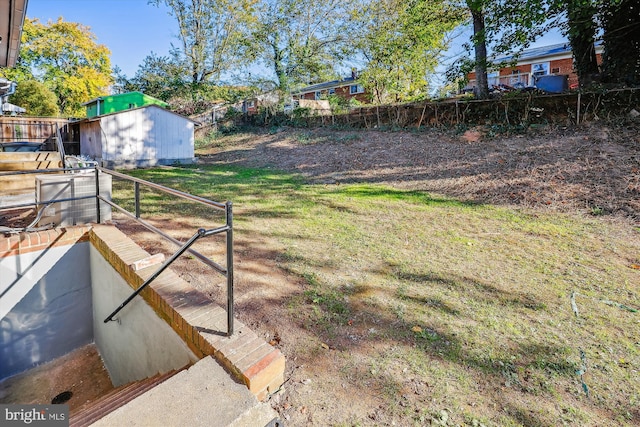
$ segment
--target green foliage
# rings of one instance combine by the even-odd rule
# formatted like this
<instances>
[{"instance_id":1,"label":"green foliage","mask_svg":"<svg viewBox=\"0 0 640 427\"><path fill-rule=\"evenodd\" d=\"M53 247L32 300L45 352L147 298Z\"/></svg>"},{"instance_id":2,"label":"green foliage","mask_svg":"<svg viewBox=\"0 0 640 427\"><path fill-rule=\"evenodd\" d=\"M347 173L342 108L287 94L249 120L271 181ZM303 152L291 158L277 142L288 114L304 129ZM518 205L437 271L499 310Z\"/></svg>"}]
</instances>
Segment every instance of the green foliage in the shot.
<instances>
[{"instance_id":1,"label":"green foliage","mask_svg":"<svg viewBox=\"0 0 640 427\"><path fill-rule=\"evenodd\" d=\"M516 56L540 36L550 26L555 24L556 15L549 16L548 0L535 0L524 2L513 0L465 0L465 4L471 17L473 29L473 34L469 43L465 45L467 51L474 51L473 60L464 59L449 70L447 77L452 82L466 78L466 74L473 70L476 74L476 95L480 98L488 98L487 71L493 65L487 56L489 46L495 55L508 53Z\"/></svg>"},{"instance_id":2,"label":"green foliage","mask_svg":"<svg viewBox=\"0 0 640 427\"><path fill-rule=\"evenodd\" d=\"M307 125L307 120L311 115L311 109L308 107L297 107L292 110L291 116L291 121L294 126Z\"/></svg>"},{"instance_id":3,"label":"green foliage","mask_svg":"<svg viewBox=\"0 0 640 427\"><path fill-rule=\"evenodd\" d=\"M406 1L395 0L391 1L363 1L353 13L353 17L358 23L354 45L368 61L360 76L360 80L373 96L373 101L377 103L402 102L424 98L428 88L427 73L434 72L439 57L448 47L447 33L461 23L463 16L459 8L450 6L449 2L420 0Z\"/></svg>"},{"instance_id":4,"label":"green foliage","mask_svg":"<svg viewBox=\"0 0 640 427\"><path fill-rule=\"evenodd\" d=\"M343 30L349 2L340 2L332 0L267 0L262 2L258 10L258 23L253 34L253 38L258 57L275 74L277 87L286 93L293 86L328 80L337 76L333 65L341 58L341 54L349 35Z\"/></svg>"},{"instance_id":5,"label":"green foliage","mask_svg":"<svg viewBox=\"0 0 640 427\"><path fill-rule=\"evenodd\" d=\"M344 114L348 113L351 109L356 108L363 104L355 98L345 98L341 96L335 95L330 95L326 98L329 102L332 114Z\"/></svg>"},{"instance_id":6,"label":"green foliage","mask_svg":"<svg viewBox=\"0 0 640 427\"><path fill-rule=\"evenodd\" d=\"M565 31L570 41L575 60L574 67L577 73L579 82L581 87L587 86L590 82L592 75L598 73L598 68L594 43L596 35L596 27L595 18L596 8L592 1L576 0L570 0L566 2L567 22Z\"/></svg>"},{"instance_id":7,"label":"green foliage","mask_svg":"<svg viewBox=\"0 0 640 427\"><path fill-rule=\"evenodd\" d=\"M193 83L180 86L167 101L171 106L172 110L184 115L191 115L201 113L208 110L221 103L234 103L251 96L255 93L255 89L250 87L219 86L208 82Z\"/></svg>"},{"instance_id":8,"label":"green foliage","mask_svg":"<svg viewBox=\"0 0 640 427\"><path fill-rule=\"evenodd\" d=\"M615 84L619 86L629 86L640 85L640 39L640 8L636 0L617 0L613 1L602 1L599 10L604 32L603 36L604 50L602 70L604 75L605 82Z\"/></svg>"},{"instance_id":9,"label":"green foliage","mask_svg":"<svg viewBox=\"0 0 640 427\"><path fill-rule=\"evenodd\" d=\"M36 19L32 20L27 18L24 23L20 54L19 73L24 79L38 80L55 93L58 99L58 105L62 115L66 116L83 117L86 111L81 104L93 98L107 94L108 87L114 81L111 75L110 52L106 46L97 44L95 35L91 33L89 28L79 23L65 22L61 17L55 22L42 24ZM22 79L17 79L19 85Z\"/></svg>"},{"instance_id":10,"label":"green foliage","mask_svg":"<svg viewBox=\"0 0 640 427\"><path fill-rule=\"evenodd\" d=\"M257 93L257 88L242 86L229 86L219 85L208 81L196 82L190 82L186 77L184 68L178 58L178 54L174 49L170 56L159 56L153 53L147 56L144 61L139 67L133 78L129 79L120 73L118 69L114 70L116 77L117 86L116 91L120 92L139 91L169 103L171 109L183 115L188 115L198 114L208 110L221 103L234 103Z\"/></svg>"},{"instance_id":11,"label":"green foliage","mask_svg":"<svg viewBox=\"0 0 640 427\"><path fill-rule=\"evenodd\" d=\"M179 61L175 51L169 56L159 56L153 52L147 56L139 66L133 78L129 80L124 76L118 76L118 81L122 92L139 91L162 100L168 101L172 95L186 86L185 70L183 66Z\"/></svg>"},{"instance_id":12,"label":"green foliage","mask_svg":"<svg viewBox=\"0 0 640 427\"><path fill-rule=\"evenodd\" d=\"M478 49L482 52L483 47L491 46L494 54L508 53L516 56L533 41L551 28L559 27L570 40L575 60L575 68L582 86L590 85L598 72L594 44L597 35L601 33L604 46L604 51L601 71L604 82L618 86L631 86L640 84L640 63L636 60L640 53L640 11L635 0L617 0L613 1L597 0L536 0L524 2L517 0L464 0L473 16L481 16L486 22L486 26L479 31L475 31L468 50L474 48L476 52L475 63L485 66L476 70L486 76L486 68L492 66L484 55L478 55ZM456 81L468 67L458 67L448 75L449 81Z\"/></svg>"},{"instance_id":13,"label":"green foliage","mask_svg":"<svg viewBox=\"0 0 640 427\"><path fill-rule=\"evenodd\" d=\"M11 102L26 109L28 115L35 116L43 116L47 117L54 116L58 116L59 112L57 104L57 96L42 83L34 80L25 80L20 82L17 88L16 93L11 96Z\"/></svg>"},{"instance_id":14,"label":"green foliage","mask_svg":"<svg viewBox=\"0 0 640 427\"><path fill-rule=\"evenodd\" d=\"M157 5L164 4L170 9L171 14L178 20L181 49L175 51L175 56L187 79L194 84L209 81L218 82L222 74L241 65L252 55L251 46L247 41L249 32L255 21L253 10L257 0L150 0L149 3Z\"/></svg>"}]
</instances>

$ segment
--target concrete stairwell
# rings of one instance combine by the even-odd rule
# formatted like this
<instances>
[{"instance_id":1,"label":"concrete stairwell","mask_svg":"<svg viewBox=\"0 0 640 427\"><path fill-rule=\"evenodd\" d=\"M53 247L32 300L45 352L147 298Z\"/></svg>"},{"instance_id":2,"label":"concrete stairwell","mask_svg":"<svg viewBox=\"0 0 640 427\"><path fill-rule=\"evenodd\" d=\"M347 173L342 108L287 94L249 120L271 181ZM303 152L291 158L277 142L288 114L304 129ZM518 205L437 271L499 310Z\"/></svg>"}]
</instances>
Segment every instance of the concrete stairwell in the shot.
<instances>
[{"instance_id":1,"label":"concrete stairwell","mask_svg":"<svg viewBox=\"0 0 640 427\"><path fill-rule=\"evenodd\" d=\"M98 411L100 418L96 420L80 413L71 415L71 426L91 425L97 427L126 426L203 426L215 427L220 426L245 427L282 426L277 413L266 403L260 403L244 384L236 383L226 371L211 357L205 357L189 368L173 375L149 389L108 413ZM110 403L98 402L98 408L109 409ZM134 393L130 390L124 389L120 393L125 394ZM83 419L92 420L88 423L80 423ZM118 399L118 393L108 399Z\"/></svg>"},{"instance_id":2,"label":"concrete stairwell","mask_svg":"<svg viewBox=\"0 0 640 427\"><path fill-rule=\"evenodd\" d=\"M70 427L81 427L88 426L118 408L146 392L167 379L179 372L181 370L175 370L162 374L158 374L152 377L142 380L123 385L112 390L108 393L94 401L85 404L70 413Z\"/></svg>"}]
</instances>

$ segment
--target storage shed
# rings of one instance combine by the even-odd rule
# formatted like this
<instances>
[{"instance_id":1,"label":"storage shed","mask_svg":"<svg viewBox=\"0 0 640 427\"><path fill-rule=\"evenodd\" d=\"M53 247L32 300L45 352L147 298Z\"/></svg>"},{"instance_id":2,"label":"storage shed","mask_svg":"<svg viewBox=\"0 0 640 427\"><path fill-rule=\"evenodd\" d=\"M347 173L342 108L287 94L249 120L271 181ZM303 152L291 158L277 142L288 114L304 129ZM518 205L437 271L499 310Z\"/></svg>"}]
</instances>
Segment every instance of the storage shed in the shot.
<instances>
[{"instance_id":1,"label":"storage shed","mask_svg":"<svg viewBox=\"0 0 640 427\"><path fill-rule=\"evenodd\" d=\"M195 121L155 105L150 105L86 119L80 121L80 154L99 162L103 167L145 167L157 165L168 165L178 163L194 163L194 133Z\"/></svg>"},{"instance_id":2,"label":"storage shed","mask_svg":"<svg viewBox=\"0 0 640 427\"><path fill-rule=\"evenodd\" d=\"M88 118L99 116L125 110L142 107L148 105L157 105L166 108L170 105L163 101L136 91L125 93L99 97L91 100L83 104L86 109L86 113Z\"/></svg>"}]
</instances>

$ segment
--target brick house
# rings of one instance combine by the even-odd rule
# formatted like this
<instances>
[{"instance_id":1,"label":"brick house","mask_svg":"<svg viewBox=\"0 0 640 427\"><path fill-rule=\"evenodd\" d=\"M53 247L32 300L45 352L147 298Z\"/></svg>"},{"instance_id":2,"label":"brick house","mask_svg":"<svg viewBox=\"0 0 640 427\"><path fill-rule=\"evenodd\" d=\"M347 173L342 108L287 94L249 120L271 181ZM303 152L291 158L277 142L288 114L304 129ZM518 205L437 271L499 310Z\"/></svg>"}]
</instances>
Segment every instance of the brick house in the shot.
<instances>
[{"instance_id":1,"label":"brick house","mask_svg":"<svg viewBox=\"0 0 640 427\"><path fill-rule=\"evenodd\" d=\"M578 79L573 67L573 57L570 44L564 43L546 46L524 50L517 58L515 65L509 64L488 72L488 81L489 87L501 85L526 87L534 85L534 76L557 75L568 75L568 88L576 88L578 84ZM512 56L504 56L491 59L496 64L505 64L510 62L515 58ZM598 64L601 64L603 47L601 42L597 42L595 47ZM472 89L475 85L475 71L467 75L468 82L465 89Z\"/></svg>"},{"instance_id":2,"label":"brick house","mask_svg":"<svg viewBox=\"0 0 640 427\"><path fill-rule=\"evenodd\" d=\"M355 99L362 103L368 103L370 97L363 85L358 83L357 75L354 71L351 76L343 79L320 83L302 88L291 95L295 99L317 100L324 99L331 95L339 96L345 99Z\"/></svg>"}]
</instances>

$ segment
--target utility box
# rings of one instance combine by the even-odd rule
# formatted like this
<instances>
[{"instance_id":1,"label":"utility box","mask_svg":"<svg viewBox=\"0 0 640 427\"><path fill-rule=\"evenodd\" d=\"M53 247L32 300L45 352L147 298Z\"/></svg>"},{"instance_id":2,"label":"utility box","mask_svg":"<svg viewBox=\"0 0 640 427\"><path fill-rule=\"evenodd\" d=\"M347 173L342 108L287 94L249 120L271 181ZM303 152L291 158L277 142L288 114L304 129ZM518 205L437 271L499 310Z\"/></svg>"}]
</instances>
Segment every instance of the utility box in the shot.
<instances>
[{"instance_id":1,"label":"utility box","mask_svg":"<svg viewBox=\"0 0 640 427\"><path fill-rule=\"evenodd\" d=\"M534 84L536 88L543 90L550 93L560 93L564 92L568 90L568 75L544 75L540 76L534 76Z\"/></svg>"},{"instance_id":2,"label":"utility box","mask_svg":"<svg viewBox=\"0 0 640 427\"><path fill-rule=\"evenodd\" d=\"M52 224L56 226L67 226L97 222L95 172L87 173L44 175L35 176L36 184L36 203L45 202L53 200L70 199L89 196L94 196L85 199L56 202L46 205L39 205L39 209L44 209L36 226L43 226ZM112 178L110 174L100 173L99 178L100 195L106 199L111 201L112 187ZM100 201L100 221L110 220L112 212L109 204Z\"/></svg>"}]
</instances>

